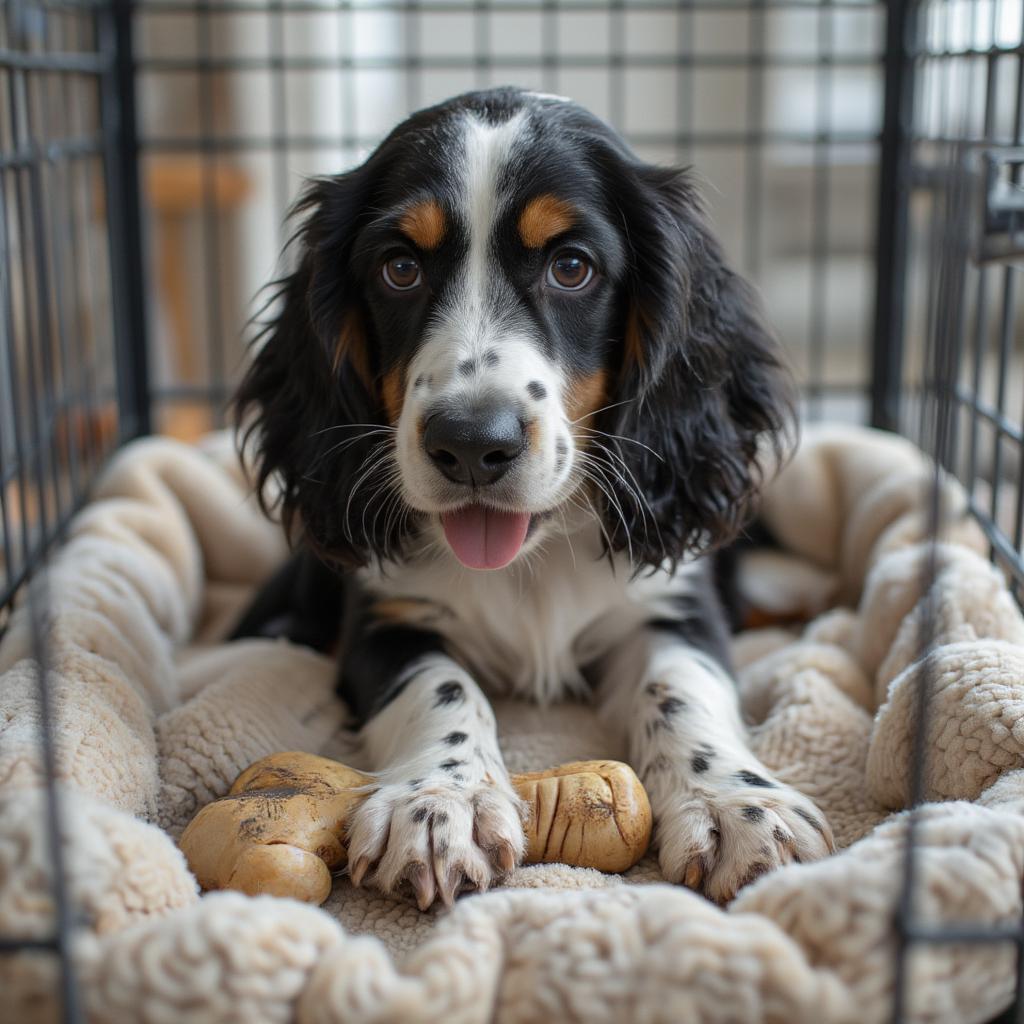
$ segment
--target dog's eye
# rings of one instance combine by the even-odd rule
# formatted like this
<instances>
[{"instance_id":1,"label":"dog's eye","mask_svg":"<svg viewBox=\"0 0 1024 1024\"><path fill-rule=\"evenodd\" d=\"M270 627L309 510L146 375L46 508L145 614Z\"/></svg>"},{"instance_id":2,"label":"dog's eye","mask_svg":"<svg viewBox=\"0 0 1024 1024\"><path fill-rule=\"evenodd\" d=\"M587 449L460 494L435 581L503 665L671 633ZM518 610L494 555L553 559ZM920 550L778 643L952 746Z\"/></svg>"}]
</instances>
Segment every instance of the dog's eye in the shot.
<instances>
[{"instance_id":1,"label":"dog's eye","mask_svg":"<svg viewBox=\"0 0 1024 1024\"><path fill-rule=\"evenodd\" d=\"M391 258L383 265L382 274L385 283L394 290L403 291L411 290L419 285L422 279L422 273L418 261L410 255L406 254Z\"/></svg>"},{"instance_id":2,"label":"dog's eye","mask_svg":"<svg viewBox=\"0 0 1024 1024\"><path fill-rule=\"evenodd\" d=\"M549 265L547 273L547 280L549 284L561 290L574 291L582 289L593 277L593 268L586 258L575 252L563 252L556 255Z\"/></svg>"}]
</instances>

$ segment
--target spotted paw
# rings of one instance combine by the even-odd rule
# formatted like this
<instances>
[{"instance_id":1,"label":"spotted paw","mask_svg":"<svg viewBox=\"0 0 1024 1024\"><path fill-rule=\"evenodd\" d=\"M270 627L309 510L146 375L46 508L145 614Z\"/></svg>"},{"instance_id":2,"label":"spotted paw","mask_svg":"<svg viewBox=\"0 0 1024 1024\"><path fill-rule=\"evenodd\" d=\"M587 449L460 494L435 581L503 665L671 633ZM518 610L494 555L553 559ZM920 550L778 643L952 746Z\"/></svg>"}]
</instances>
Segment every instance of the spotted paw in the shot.
<instances>
[{"instance_id":1,"label":"spotted paw","mask_svg":"<svg viewBox=\"0 0 1024 1024\"><path fill-rule=\"evenodd\" d=\"M463 888L486 890L493 881L508 873L522 858L525 844L518 800L513 793L488 782L461 787L446 780L427 780L384 784L369 797L353 815L348 832L348 859L351 881L358 887L365 879L387 895L410 889L420 909L426 911L438 898L449 907Z\"/></svg>"},{"instance_id":2,"label":"spotted paw","mask_svg":"<svg viewBox=\"0 0 1024 1024\"><path fill-rule=\"evenodd\" d=\"M686 885L718 903L729 902L742 887L784 864L814 861L831 854L835 848L831 829L821 812L807 797L759 772L740 770L723 786L694 788L671 802L655 817L660 867L667 880Z\"/></svg>"}]
</instances>

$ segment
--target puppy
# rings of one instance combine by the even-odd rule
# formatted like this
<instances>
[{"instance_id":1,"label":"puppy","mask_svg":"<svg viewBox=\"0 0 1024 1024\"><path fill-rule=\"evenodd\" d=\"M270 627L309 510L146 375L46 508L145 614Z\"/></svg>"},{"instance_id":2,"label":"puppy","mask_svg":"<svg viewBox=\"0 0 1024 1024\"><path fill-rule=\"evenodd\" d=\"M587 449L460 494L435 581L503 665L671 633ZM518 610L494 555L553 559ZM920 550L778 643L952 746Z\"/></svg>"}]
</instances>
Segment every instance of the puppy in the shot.
<instances>
[{"instance_id":1,"label":"puppy","mask_svg":"<svg viewBox=\"0 0 1024 1024\"><path fill-rule=\"evenodd\" d=\"M630 760L649 790L663 875L721 901L777 864L818 859L833 849L829 826L811 801L774 778L749 750L729 664L727 619L713 581L713 551L744 526L759 482L756 457L783 438L792 413L789 381L750 288L726 266L688 172L641 163L607 125L567 99L509 89L470 93L411 116L356 170L312 182L298 204L297 269L285 279L236 401L267 503L271 490L300 551L241 622L236 634L282 634L327 650L340 632L340 693L356 717L380 783L350 823L350 877L389 892L410 885L420 907L451 902L462 886L485 888L519 861L524 843L519 810L500 752L487 692L523 695L541 702L587 694L627 743Z\"/></svg>"}]
</instances>

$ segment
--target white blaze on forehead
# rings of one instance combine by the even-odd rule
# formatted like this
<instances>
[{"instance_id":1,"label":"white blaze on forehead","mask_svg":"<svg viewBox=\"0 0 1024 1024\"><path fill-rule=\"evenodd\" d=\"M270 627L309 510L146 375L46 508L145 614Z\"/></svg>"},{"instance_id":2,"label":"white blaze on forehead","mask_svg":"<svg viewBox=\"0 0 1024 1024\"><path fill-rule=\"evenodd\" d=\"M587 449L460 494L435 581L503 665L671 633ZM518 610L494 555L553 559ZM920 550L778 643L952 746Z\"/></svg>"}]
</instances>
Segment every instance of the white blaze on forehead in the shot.
<instances>
[{"instance_id":1,"label":"white blaze on forehead","mask_svg":"<svg viewBox=\"0 0 1024 1024\"><path fill-rule=\"evenodd\" d=\"M508 120L496 125L484 122L471 115L466 119L462 197L469 233L469 250L464 270L463 300L475 314L480 315L490 273L491 241L498 216L502 211L505 197L498 194L498 182L503 170L512 159L516 142L524 127L525 115L521 111Z\"/></svg>"}]
</instances>

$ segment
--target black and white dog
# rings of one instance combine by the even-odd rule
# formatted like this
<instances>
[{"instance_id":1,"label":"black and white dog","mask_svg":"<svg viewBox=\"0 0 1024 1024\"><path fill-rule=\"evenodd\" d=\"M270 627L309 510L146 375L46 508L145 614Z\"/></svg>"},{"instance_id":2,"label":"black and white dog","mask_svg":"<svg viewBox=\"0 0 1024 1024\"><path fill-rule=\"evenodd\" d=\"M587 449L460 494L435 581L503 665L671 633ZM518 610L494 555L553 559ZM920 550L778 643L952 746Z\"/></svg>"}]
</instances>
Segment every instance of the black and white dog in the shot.
<instances>
[{"instance_id":1,"label":"black and white dog","mask_svg":"<svg viewBox=\"0 0 1024 1024\"><path fill-rule=\"evenodd\" d=\"M263 333L236 402L256 457L261 494L274 492L300 552L259 598L236 633L280 633L324 649L340 645L340 692L356 716L380 783L350 823L349 863L353 883L368 879L386 893L410 884L421 909L470 885L482 888L514 866L524 847L519 808L501 757L486 691L524 695L542 702L586 692L628 743L629 757L650 792L663 874L720 901L777 864L821 858L833 848L829 826L810 800L774 779L748 748L727 655L728 626L707 553L734 536L746 521L758 485L757 456L784 436L791 410L788 378L749 286L726 267L687 172L642 164L607 125L566 99L509 89L471 93L411 116L357 170L313 182L299 203L298 268L280 284L279 312Z\"/></svg>"}]
</instances>

